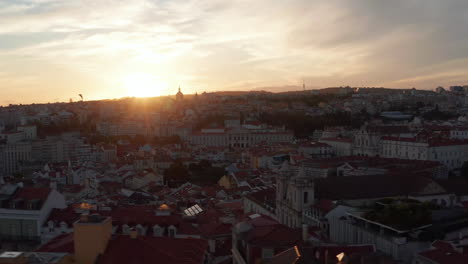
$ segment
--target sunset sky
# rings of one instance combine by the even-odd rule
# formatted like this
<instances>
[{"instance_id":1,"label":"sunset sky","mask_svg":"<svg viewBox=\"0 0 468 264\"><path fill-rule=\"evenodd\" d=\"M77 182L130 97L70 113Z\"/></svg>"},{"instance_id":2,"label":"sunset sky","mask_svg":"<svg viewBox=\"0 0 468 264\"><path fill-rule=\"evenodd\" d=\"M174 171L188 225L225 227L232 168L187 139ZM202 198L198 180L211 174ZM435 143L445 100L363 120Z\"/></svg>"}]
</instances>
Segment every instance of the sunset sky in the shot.
<instances>
[{"instance_id":1,"label":"sunset sky","mask_svg":"<svg viewBox=\"0 0 468 264\"><path fill-rule=\"evenodd\" d=\"M309 88L346 85L358 86L415 87L422 89L433 89L440 85L468 84L468 0L213 0L26 0L0 0L0 104L66 101L70 98L77 100L80 93L87 99L115 98L129 96L151 96L175 93L179 84L185 93L221 90L247 90L262 87L293 85L300 86L304 79Z\"/></svg>"}]
</instances>

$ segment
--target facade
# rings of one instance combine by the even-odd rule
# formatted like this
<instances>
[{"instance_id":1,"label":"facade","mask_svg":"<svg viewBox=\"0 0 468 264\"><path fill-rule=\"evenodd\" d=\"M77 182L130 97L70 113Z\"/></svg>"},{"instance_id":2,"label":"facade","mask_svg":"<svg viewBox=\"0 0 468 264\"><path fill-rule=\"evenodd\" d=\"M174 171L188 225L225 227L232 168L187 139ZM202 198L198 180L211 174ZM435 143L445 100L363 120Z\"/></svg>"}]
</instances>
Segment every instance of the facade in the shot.
<instances>
[{"instance_id":1,"label":"facade","mask_svg":"<svg viewBox=\"0 0 468 264\"><path fill-rule=\"evenodd\" d=\"M0 168L2 173L6 175L10 175L20 171L20 162L27 162L32 160L32 146L30 142L19 142L17 143L0 145Z\"/></svg>"},{"instance_id":2,"label":"facade","mask_svg":"<svg viewBox=\"0 0 468 264\"><path fill-rule=\"evenodd\" d=\"M96 129L100 134L108 136L135 136L139 135L146 136L155 134L154 128L142 122L127 120L128 121L116 122L101 122L96 125Z\"/></svg>"},{"instance_id":3,"label":"facade","mask_svg":"<svg viewBox=\"0 0 468 264\"><path fill-rule=\"evenodd\" d=\"M354 134L352 150L353 155L372 156L376 156L380 154L381 143L380 140L384 136L410 137L414 135L407 126L368 126L366 125L362 127Z\"/></svg>"},{"instance_id":4,"label":"facade","mask_svg":"<svg viewBox=\"0 0 468 264\"><path fill-rule=\"evenodd\" d=\"M40 140L36 140L32 142L32 159L37 161L48 162L65 162L69 160L80 160L87 161L96 159L91 155L92 149L91 145L87 144L84 139L80 137L76 134L63 134L59 136L51 136Z\"/></svg>"},{"instance_id":5,"label":"facade","mask_svg":"<svg viewBox=\"0 0 468 264\"><path fill-rule=\"evenodd\" d=\"M330 145L333 150L334 154L337 156L349 156L353 155L352 146L352 139L344 138L322 138L318 141Z\"/></svg>"},{"instance_id":6,"label":"facade","mask_svg":"<svg viewBox=\"0 0 468 264\"><path fill-rule=\"evenodd\" d=\"M26 139L30 139L32 140L37 138L37 127L35 126L19 126L18 125L17 130L23 132L24 134L24 138Z\"/></svg>"},{"instance_id":7,"label":"facade","mask_svg":"<svg viewBox=\"0 0 468 264\"><path fill-rule=\"evenodd\" d=\"M323 158L330 157L334 155L334 150L332 146L326 143L320 142L309 142L305 144L301 144L298 149L298 152L302 154L304 157L311 158Z\"/></svg>"},{"instance_id":8,"label":"facade","mask_svg":"<svg viewBox=\"0 0 468 264\"><path fill-rule=\"evenodd\" d=\"M293 176L286 167L286 162L281 170L281 173L277 176L276 209L276 215L279 222L289 227L298 228L302 226L303 220L303 211L314 203L314 183L313 178L307 176L303 168L299 170L298 174Z\"/></svg>"},{"instance_id":9,"label":"facade","mask_svg":"<svg viewBox=\"0 0 468 264\"><path fill-rule=\"evenodd\" d=\"M247 148L263 142L270 143L270 144L275 143L291 142L294 138L292 132L283 130L269 129L256 130L242 129L228 129L221 128L217 129L204 129L199 132L192 133L185 139L190 143L196 145L201 145L217 147Z\"/></svg>"},{"instance_id":10,"label":"facade","mask_svg":"<svg viewBox=\"0 0 468 264\"><path fill-rule=\"evenodd\" d=\"M53 208L66 208L65 197L53 189L46 188L22 187L18 187L10 186L10 191L2 195L2 202L0 210L0 237L5 240L12 241L39 241L42 227Z\"/></svg>"},{"instance_id":11,"label":"facade","mask_svg":"<svg viewBox=\"0 0 468 264\"><path fill-rule=\"evenodd\" d=\"M383 137L381 141L381 156L389 158L397 158L419 160L439 161L450 169L460 168L464 162L468 160L468 140L453 140L445 139L447 140L437 139L432 140L430 139L407 138L387 137Z\"/></svg>"}]
</instances>

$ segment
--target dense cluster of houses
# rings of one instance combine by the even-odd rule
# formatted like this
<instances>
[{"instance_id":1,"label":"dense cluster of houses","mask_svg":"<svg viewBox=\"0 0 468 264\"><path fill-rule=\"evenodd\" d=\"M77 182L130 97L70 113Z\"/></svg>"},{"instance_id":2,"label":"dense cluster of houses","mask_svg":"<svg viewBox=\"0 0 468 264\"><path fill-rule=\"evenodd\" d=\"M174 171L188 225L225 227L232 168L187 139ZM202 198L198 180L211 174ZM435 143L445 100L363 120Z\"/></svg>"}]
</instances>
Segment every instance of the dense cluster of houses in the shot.
<instances>
[{"instance_id":1,"label":"dense cluster of houses","mask_svg":"<svg viewBox=\"0 0 468 264\"><path fill-rule=\"evenodd\" d=\"M317 130L308 138L296 138L290 129L263 124L258 117L259 112L283 111L280 101L268 102L256 95L242 96L225 96L210 94L195 95L188 99L179 91L175 99L162 103L160 112L132 112L121 117L122 112L128 111L123 102L78 103L40 106L34 108L1 109L10 115L0 115L6 126L0 127L1 152L0 205L0 263L169 263L193 264L308 263L406 263L423 264L468 263L468 123L463 116L445 121L398 118L385 123L380 117L357 128L338 126ZM311 115L320 115L335 108L355 113L360 101L383 107L386 101L414 98L429 102L455 97L448 93L435 94L410 90L399 93L368 93L344 88L333 92L350 96L313 108L297 103L290 104L289 111L304 111ZM55 135L39 135L41 125L73 119L83 123L94 122L99 136L118 137L116 141L93 142L88 134L60 131ZM172 185L167 172L175 163L185 168L184 174L205 165L223 172L210 182L199 178ZM223 121L197 128L192 121L207 113L223 114ZM175 141L164 144L132 141L137 136L179 137ZM94 119L85 113L100 113ZM239 112L250 112L240 117ZM11 126L16 121L23 125Z\"/></svg>"}]
</instances>

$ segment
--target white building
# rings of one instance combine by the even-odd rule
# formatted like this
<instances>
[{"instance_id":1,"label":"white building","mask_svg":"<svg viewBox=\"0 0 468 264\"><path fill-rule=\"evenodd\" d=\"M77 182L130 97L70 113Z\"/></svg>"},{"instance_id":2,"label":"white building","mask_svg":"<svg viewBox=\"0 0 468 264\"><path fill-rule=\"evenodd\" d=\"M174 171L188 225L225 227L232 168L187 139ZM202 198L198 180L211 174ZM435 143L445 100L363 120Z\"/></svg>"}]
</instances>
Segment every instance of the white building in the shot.
<instances>
[{"instance_id":1,"label":"white building","mask_svg":"<svg viewBox=\"0 0 468 264\"><path fill-rule=\"evenodd\" d=\"M383 137L381 141L381 149L380 153L381 157L419 160L423 160L438 161L445 165L450 169L460 168L464 162L468 160L468 140L435 139L409 138L387 137Z\"/></svg>"},{"instance_id":2,"label":"white building","mask_svg":"<svg viewBox=\"0 0 468 264\"><path fill-rule=\"evenodd\" d=\"M36 139L37 137L37 127L35 126L19 126L18 125L17 130L23 132L24 134L24 138L27 139Z\"/></svg>"},{"instance_id":3,"label":"white building","mask_svg":"<svg viewBox=\"0 0 468 264\"><path fill-rule=\"evenodd\" d=\"M314 203L314 183L313 178L307 176L302 168L297 175L292 176L291 171L285 162L277 179L276 206L276 219L281 223L290 227L297 228L301 227L303 222L303 212Z\"/></svg>"},{"instance_id":4,"label":"white building","mask_svg":"<svg viewBox=\"0 0 468 264\"><path fill-rule=\"evenodd\" d=\"M325 143L331 146L336 156L350 156L353 154L352 149L352 139L344 138L322 138L318 141L324 143Z\"/></svg>"},{"instance_id":5,"label":"white building","mask_svg":"<svg viewBox=\"0 0 468 264\"><path fill-rule=\"evenodd\" d=\"M14 144L19 142L25 139L25 133L22 131L14 131L12 132L4 132L0 134L0 139L4 139L7 144Z\"/></svg>"},{"instance_id":6,"label":"white building","mask_svg":"<svg viewBox=\"0 0 468 264\"><path fill-rule=\"evenodd\" d=\"M8 175L19 171L20 167L20 161L31 161L32 155L32 146L30 142L19 142L14 144L8 144L0 145L0 171Z\"/></svg>"},{"instance_id":7,"label":"white building","mask_svg":"<svg viewBox=\"0 0 468 264\"><path fill-rule=\"evenodd\" d=\"M0 191L3 194L4 200L0 209L0 236L2 239L15 241L26 240L31 240L36 241L40 239L41 229L46 220L53 208L66 208L65 197L53 189L47 188L23 187L9 185L3 187Z\"/></svg>"},{"instance_id":8,"label":"white building","mask_svg":"<svg viewBox=\"0 0 468 264\"><path fill-rule=\"evenodd\" d=\"M380 141L383 136L411 137L415 134L411 132L407 126L362 126L354 135L352 151L353 155L374 156L379 155L381 142Z\"/></svg>"},{"instance_id":9,"label":"white building","mask_svg":"<svg viewBox=\"0 0 468 264\"><path fill-rule=\"evenodd\" d=\"M223 146L237 148L246 148L262 142L271 143L291 142L293 139L293 134L290 132L285 130L271 129L247 129L243 128L239 129L230 129L219 128L215 129L203 129L199 132L192 133L186 138L189 143L197 145L214 146L219 147Z\"/></svg>"}]
</instances>

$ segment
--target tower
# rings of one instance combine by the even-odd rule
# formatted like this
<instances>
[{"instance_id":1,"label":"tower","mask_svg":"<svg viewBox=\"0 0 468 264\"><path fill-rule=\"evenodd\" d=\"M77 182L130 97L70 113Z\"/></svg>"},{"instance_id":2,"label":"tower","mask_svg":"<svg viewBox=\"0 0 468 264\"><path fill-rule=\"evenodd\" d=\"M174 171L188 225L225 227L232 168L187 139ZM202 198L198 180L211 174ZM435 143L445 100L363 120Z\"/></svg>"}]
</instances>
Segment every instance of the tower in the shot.
<instances>
[{"instance_id":1,"label":"tower","mask_svg":"<svg viewBox=\"0 0 468 264\"><path fill-rule=\"evenodd\" d=\"M299 168L299 172L293 177L288 177L289 173L286 174L285 167L288 164L283 164L280 174L277 178L277 202L276 206L277 208L276 215L279 222L293 228L298 228L302 226L303 218L303 211L314 203L314 183L313 178L307 176L303 167Z\"/></svg>"},{"instance_id":2,"label":"tower","mask_svg":"<svg viewBox=\"0 0 468 264\"><path fill-rule=\"evenodd\" d=\"M183 92L182 94L181 90L179 85L178 91L176 95L176 101L177 103L181 103L183 101L184 97Z\"/></svg>"}]
</instances>

